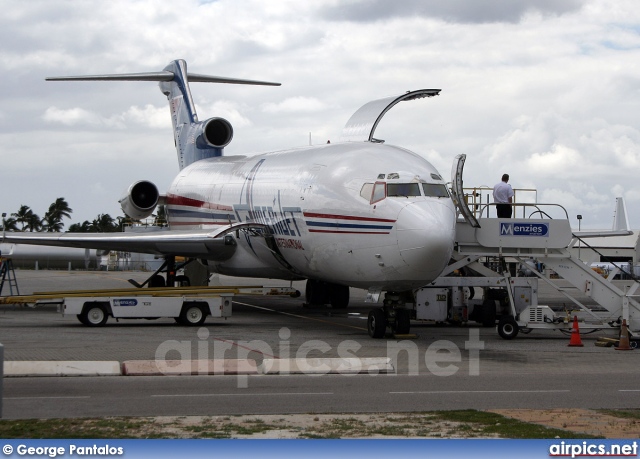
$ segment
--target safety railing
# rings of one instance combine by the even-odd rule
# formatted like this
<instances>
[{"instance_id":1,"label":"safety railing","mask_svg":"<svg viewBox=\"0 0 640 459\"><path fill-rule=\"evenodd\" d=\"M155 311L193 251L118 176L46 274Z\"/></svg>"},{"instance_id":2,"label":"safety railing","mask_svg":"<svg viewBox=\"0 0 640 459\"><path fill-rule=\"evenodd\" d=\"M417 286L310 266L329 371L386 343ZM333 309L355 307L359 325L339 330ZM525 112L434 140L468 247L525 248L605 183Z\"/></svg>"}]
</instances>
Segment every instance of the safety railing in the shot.
<instances>
[{"instance_id":1,"label":"safety railing","mask_svg":"<svg viewBox=\"0 0 640 459\"><path fill-rule=\"evenodd\" d=\"M515 203L511 204L513 208L512 218L533 219L569 219L567 210L559 204L543 203ZM497 218L496 203L490 203L479 206L476 218Z\"/></svg>"},{"instance_id":2,"label":"safety railing","mask_svg":"<svg viewBox=\"0 0 640 459\"><path fill-rule=\"evenodd\" d=\"M568 218L568 213L565 208L558 204L537 203L537 189L514 188L513 209L513 218L538 219ZM467 205L476 218L497 218L496 204L491 201L493 201L492 194L493 188L485 186L464 188L464 198Z\"/></svg>"}]
</instances>

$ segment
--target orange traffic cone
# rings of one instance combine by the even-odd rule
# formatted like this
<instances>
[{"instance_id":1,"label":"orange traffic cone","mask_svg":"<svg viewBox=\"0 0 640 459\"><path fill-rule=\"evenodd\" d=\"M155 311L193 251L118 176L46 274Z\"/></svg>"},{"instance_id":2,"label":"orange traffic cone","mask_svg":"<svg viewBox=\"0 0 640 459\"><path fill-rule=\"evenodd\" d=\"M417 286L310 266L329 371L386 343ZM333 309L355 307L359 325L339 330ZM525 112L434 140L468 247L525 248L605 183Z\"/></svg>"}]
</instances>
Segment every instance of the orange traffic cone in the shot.
<instances>
[{"instance_id":1,"label":"orange traffic cone","mask_svg":"<svg viewBox=\"0 0 640 459\"><path fill-rule=\"evenodd\" d=\"M630 343L628 331L626 321L624 318L621 327L619 343L617 347L614 348L617 350L632 350Z\"/></svg>"},{"instance_id":2,"label":"orange traffic cone","mask_svg":"<svg viewBox=\"0 0 640 459\"><path fill-rule=\"evenodd\" d=\"M583 344L581 340L580 335L577 316L574 316L573 324L571 332L571 337L570 342L567 346L576 347L583 347Z\"/></svg>"}]
</instances>

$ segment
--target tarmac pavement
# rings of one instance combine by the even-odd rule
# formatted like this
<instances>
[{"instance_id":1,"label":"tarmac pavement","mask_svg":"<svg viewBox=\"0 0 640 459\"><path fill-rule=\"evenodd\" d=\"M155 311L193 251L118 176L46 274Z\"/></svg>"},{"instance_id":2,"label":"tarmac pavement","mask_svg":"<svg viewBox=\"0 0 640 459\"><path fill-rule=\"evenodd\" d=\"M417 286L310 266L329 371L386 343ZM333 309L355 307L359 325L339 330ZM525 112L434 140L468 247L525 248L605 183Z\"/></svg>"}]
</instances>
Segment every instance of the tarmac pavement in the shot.
<instances>
[{"instance_id":1,"label":"tarmac pavement","mask_svg":"<svg viewBox=\"0 0 640 459\"><path fill-rule=\"evenodd\" d=\"M200 327L179 326L173 319L108 321L104 327L85 327L74 317L64 317L51 306L32 308L0 305L0 341L4 346L5 372L5 417L54 416L59 397L98 397L116 391L125 401L109 402L121 408L118 413L160 413L225 412L300 412L306 405L317 412L338 411L353 400L355 412L361 411L359 391L368 395L380 390L384 394L369 403L366 409L412 410L412 394L439 409L478 406L489 408L559 406L563 400L570 407L640 406L640 351L622 352L595 346L597 336L615 336L610 330L582 336L584 347L568 347L569 336L554 331L535 331L508 341L499 337L494 327L467 326L457 327L412 321L412 338L373 340L366 332L367 314L375 306L364 302L365 292L352 289L352 302L347 310L303 306L303 298L250 296L234 297L232 316L227 320L210 318ZM141 283L149 273L17 270L16 274L22 294L52 290L124 288L130 276ZM256 406L243 385L263 387L266 394L290 394L286 407L271 396ZM102 402L89 409L86 398L78 398L75 416L115 412ZM150 383L159 394L175 394L171 410L153 403L165 396L147 400ZM209 404L199 411L196 393L204 397L233 398L236 402ZM540 304L551 303L560 308L565 299L544 291L540 288ZM257 280L219 277L218 283L256 285ZM55 376L85 374L85 378L16 378L36 374ZM259 281L267 286L289 286L284 281ZM304 394L317 394L296 402L296 387ZM196 410L186 412L180 397L191 397L188 406ZM328 405L324 393L340 398ZM74 399L64 400L70 414ZM99 374L113 374L119 377L95 377ZM293 287L303 290L304 284L296 282ZM85 396L83 386L93 387ZM192 374L193 384L184 383ZM211 387L225 388L210 393ZM163 374L171 377L144 376Z\"/></svg>"}]
</instances>

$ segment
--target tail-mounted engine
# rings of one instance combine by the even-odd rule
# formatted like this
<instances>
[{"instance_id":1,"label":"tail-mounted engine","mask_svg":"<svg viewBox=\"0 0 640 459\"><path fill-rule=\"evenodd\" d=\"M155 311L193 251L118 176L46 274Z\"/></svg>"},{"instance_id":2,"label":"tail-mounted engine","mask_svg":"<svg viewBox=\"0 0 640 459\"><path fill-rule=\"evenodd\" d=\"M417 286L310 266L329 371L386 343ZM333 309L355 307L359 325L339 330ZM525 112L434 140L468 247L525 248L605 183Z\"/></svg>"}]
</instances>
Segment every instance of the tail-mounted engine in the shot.
<instances>
[{"instance_id":1,"label":"tail-mounted engine","mask_svg":"<svg viewBox=\"0 0 640 459\"><path fill-rule=\"evenodd\" d=\"M151 182L144 180L135 183L130 186L125 194L119 201L122 209L125 214L135 220L139 220L149 217L155 209L158 203L160 197L157 187Z\"/></svg>"},{"instance_id":2,"label":"tail-mounted engine","mask_svg":"<svg viewBox=\"0 0 640 459\"><path fill-rule=\"evenodd\" d=\"M224 148L230 143L233 137L233 127L226 119L214 117L205 121L200 125L197 133L196 134L196 146L199 148Z\"/></svg>"}]
</instances>

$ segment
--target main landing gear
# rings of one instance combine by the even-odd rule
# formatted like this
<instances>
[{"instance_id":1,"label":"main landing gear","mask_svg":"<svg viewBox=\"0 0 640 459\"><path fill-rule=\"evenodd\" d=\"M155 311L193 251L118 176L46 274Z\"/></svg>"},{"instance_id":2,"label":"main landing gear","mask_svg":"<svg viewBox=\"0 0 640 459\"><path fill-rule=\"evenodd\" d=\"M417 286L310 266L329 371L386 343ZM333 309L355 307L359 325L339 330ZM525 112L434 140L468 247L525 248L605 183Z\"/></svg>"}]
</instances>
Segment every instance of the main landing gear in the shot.
<instances>
[{"instance_id":1,"label":"main landing gear","mask_svg":"<svg viewBox=\"0 0 640 459\"><path fill-rule=\"evenodd\" d=\"M395 335L408 334L410 331L410 323L412 310L405 308L407 301L407 295L411 295L411 293L399 292L387 292L381 308L374 309L369 312L367 324L368 334L375 339L384 338L388 327ZM410 302L414 301L409 297Z\"/></svg>"},{"instance_id":2,"label":"main landing gear","mask_svg":"<svg viewBox=\"0 0 640 459\"><path fill-rule=\"evenodd\" d=\"M333 309L343 309L347 308L349 301L349 287L342 285L326 282L310 279L308 279L306 284L305 297L305 305L315 306L329 304L331 305Z\"/></svg>"},{"instance_id":3,"label":"main landing gear","mask_svg":"<svg viewBox=\"0 0 640 459\"><path fill-rule=\"evenodd\" d=\"M190 281L188 277L184 275L176 275L176 272L195 260L196 259L190 259L183 263L176 264L175 256L167 256L160 268L153 273L146 281L141 284L133 279L128 280L131 284L138 288L142 288L146 286L150 288L163 287L174 287L172 286L186 287L190 286ZM166 280L160 273L164 273L166 273Z\"/></svg>"}]
</instances>

